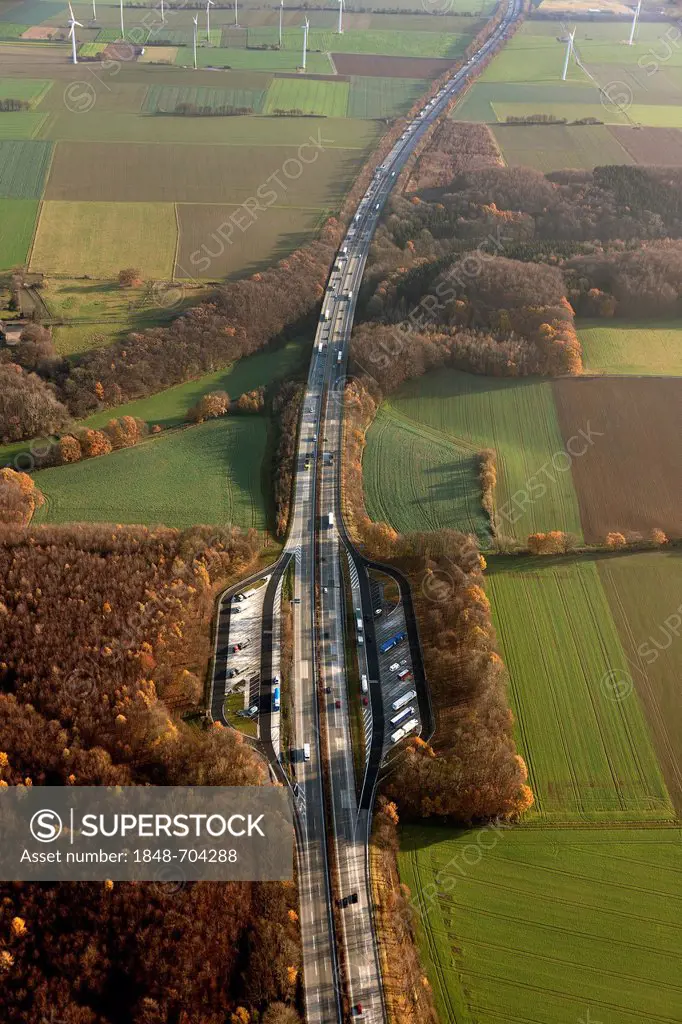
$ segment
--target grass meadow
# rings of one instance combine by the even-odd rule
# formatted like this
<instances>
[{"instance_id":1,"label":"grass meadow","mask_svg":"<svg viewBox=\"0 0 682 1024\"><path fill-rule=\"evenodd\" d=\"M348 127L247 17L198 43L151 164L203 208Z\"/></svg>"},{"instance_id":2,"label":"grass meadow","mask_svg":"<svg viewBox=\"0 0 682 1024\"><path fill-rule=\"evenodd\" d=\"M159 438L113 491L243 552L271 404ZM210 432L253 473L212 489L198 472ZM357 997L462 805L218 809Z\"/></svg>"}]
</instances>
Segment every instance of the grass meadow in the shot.
<instances>
[{"instance_id":1,"label":"grass meadow","mask_svg":"<svg viewBox=\"0 0 682 1024\"><path fill-rule=\"evenodd\" d=\"M614 321L609 322L584 320L578 324L578 333L583 348L586 371L607 374L666 375L682 375L682 320L656 322Z\"/></svg>"},{"instance_id":2,"label":"grass meadow","mask_svg":"<svg viewBox=\"0 0 682 1024\"><path fill-rule=\"evenodd\" d=\"M161 524L183 528L199 523L231 524L265 530L266 511L262 485L262 464L266 449L267 424L264 417L228 417L150 438L135 447L114 452L109 455L39 472L35 480L46 497L46 504L36 517L35 522L59 523L72 521Z\"/></svg>"}]
</instances>

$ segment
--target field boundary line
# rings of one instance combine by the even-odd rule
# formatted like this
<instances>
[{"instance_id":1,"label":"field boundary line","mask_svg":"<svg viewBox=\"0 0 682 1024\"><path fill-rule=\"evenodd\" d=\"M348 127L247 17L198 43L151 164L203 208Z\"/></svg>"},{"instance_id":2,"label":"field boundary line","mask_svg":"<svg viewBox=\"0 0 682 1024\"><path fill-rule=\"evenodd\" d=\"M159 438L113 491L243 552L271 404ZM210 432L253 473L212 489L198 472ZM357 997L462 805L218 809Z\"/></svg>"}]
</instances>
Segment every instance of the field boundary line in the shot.
<instances>
[{"instance_id":1,"label":"field boundary line","mask_svg":"<svg viewBox=\"0 0 682 1024\"><path fill-rule=\"evenodd\" d=\"M38 209L34 225L32 238L26 258L26 268L29 273L33 257L33 253L36 240L42 215L44 200L41 198L38 199Z\"/></svg>"}]
</instances>

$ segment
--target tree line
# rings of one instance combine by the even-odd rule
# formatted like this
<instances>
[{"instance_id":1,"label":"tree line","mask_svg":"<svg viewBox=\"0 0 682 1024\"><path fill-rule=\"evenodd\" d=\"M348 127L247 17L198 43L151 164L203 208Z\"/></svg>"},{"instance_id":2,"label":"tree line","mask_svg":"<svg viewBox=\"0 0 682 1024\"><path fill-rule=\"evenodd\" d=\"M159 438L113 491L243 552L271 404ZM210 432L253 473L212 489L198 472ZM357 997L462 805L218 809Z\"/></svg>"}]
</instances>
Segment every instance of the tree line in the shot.
<instances>
[{"instance_id":1,"label":"tree line","mask_svg":"<svg viewBox=\"0 0 682 1024\"><path fill-rule=\"evenodd\" d=\"M207 654L208 636L203 625L212 614L214 588L251 570L261 545L255 531L200 527L185 531L129 527L80 525L23 529L8 526L0 529L0 617L3 639L0 672L0 785L266 785L267 771L240 734L217 726L202 728L187 726L171 708L200 706L204 682L190 669ZM206 1024L261 1022L296 1024L300 961L296 891L292 883L192 883L176 891L151 883L43 884L1 883L0 888L0 1015L7 1024L34 1024L53 1015L66 1024L175 1024L182 1020Z\"/></svg>"}]
</instances>

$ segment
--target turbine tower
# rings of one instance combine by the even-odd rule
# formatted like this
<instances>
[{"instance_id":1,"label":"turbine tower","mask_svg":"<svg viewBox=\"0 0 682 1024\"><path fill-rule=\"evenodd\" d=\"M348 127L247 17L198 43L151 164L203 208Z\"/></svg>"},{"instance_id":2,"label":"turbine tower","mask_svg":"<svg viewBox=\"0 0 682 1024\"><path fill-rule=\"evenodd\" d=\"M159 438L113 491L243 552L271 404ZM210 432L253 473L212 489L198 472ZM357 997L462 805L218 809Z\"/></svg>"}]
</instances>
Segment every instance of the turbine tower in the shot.
<instances>
[{"instance_id":1,"label":"turbine tower","mask_svg":"<svg viewBox=\"0 0 682 1024\"><path fill-rule=\"evenodd\" d=\"M234 0L235 27L239 27L238 20L238 0Z\"/></svg>"},{"instance_id":2,"label":"turbine tower","mask_svg":"<svg viewBox=\"0 0 682 1024\"><path fill-rule=\"evenodd\" d=\"M69 33L72 43L72 60L73 64L77 64L77 58L76 37L75 30L76 26L82 27L82 24L75 19L71 5L69 2L69 13L70 17L69 24Z\"/></svg>"},{"instance_id":3,"label":"turbine tower","mask_svg":"<svg viewBox=\"0 0 682 1024\"><path fill-rule=\"evenodd\" d=\"M282 24L283 14L284 0L280 0L279 21L279 44L280 50L282 47Z\"/></svg>"},{"instance_id":4,"label":"turbine tower","mask_svg":"<svg viewBox=\"0 0 682 1024\"><path fill-rule=\"evenodd\" d=\"M123 0L120 0L120 16L121 38L123 39L125 38L124 27Z\"/></svg>"},{"instance_id":5,"label":"turbine tower","mask_svg":"<svg viewBox=\"0 0 682 1024\"><path fill-rule=\"evenodd\" d=\"M165 24L164 0L161 0L160 7L161 18L162 24Z\"/></svg>"},{"instance_id":6,"label":"turbine tower","mask_svg":"<svg viewBox=\"0 0 682 1024\"><path fill-rule=\"evenodd\" d=\"M92 0L93 17L93 21L96 21L96 0Z\"/></svg>"},{"instance_id":7,"label":"turbine tower","mask_svg":"<svg viewBox=\"0 0 682 1024\"><path fill-rule=\"evenodd\" d=\"M213 0L207 0L206 5L206 30L207 42L210 46L210 7L215 5Z\"/></svg>"},{"instance_id":8,"label":"turbine tower","mask_svg":"<svg viewBox=\"0 0 682 1024\"><path fill-rule=\"evenodd\" d=\"M633 45L636 30L639 18L641 8L641 4L642 0L638 0L637 6L635 10L629 38L628 45Z\"/></svg>"},{"instance_id":9,"label":"turbine tower","mask_svg":"<svg viewBox=\"0 0 682 1024\"><path fill-rule=\"evenodd\" d=\"M574 39L576 31L575 27L572 32L568 35L566 52L562 72L562 81L566 80L570 57L573 52L574 46Z\"/></svg>"},{"instance_id":10,"label":"turbine tower","mask_svg":"<svg viewBox=\"0 0 682 1024\"><path fill-rule=\"evenodd\" d=\"M193 16L193 57L194 69L197 69L197 47L198 25L198 15Z\"/></svg>"},{"instance_id":11,"label":"turbine tower","mask_svg":"<svg viewBox=\"0 0 682 1024\"><path fill-rule=\"evenodd\" d=\"M302 27L304 32L303 42L303 46L302 69L305 70L306 68L306 58L307 54L308 42L309 21L306 16L304 24Z\"/></svg>"},{"instance_id":12,"label":"turbine tower","mask_svg":"<svg viewBox=\"0 0 682 1024\"><path fill-rule=\"evenodd\" d=\"M342 23L344 4L344 0L338 0L339 4L338 30L338 34L343 34L343 23Z\"/></svg>"}]
</instances>

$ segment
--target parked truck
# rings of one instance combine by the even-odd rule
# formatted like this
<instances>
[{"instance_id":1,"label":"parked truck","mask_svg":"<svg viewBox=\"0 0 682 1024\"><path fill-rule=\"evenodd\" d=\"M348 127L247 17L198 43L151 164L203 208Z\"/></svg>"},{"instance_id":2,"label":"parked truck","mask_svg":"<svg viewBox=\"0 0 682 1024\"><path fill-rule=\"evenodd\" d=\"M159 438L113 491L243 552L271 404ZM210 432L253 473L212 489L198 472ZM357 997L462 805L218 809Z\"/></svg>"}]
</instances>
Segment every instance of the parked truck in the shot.
<instances>
[{"instance_id":1,"label":"parked truck","mask_svg":"<svg viewBox=\"0 0 682 1024\"><path fill-rule=\"evenodd\" d=\"M333 510L327 513L326 520L326 525L329 527L333 527L335 522Z\"/></svg>"}]
</instances>

